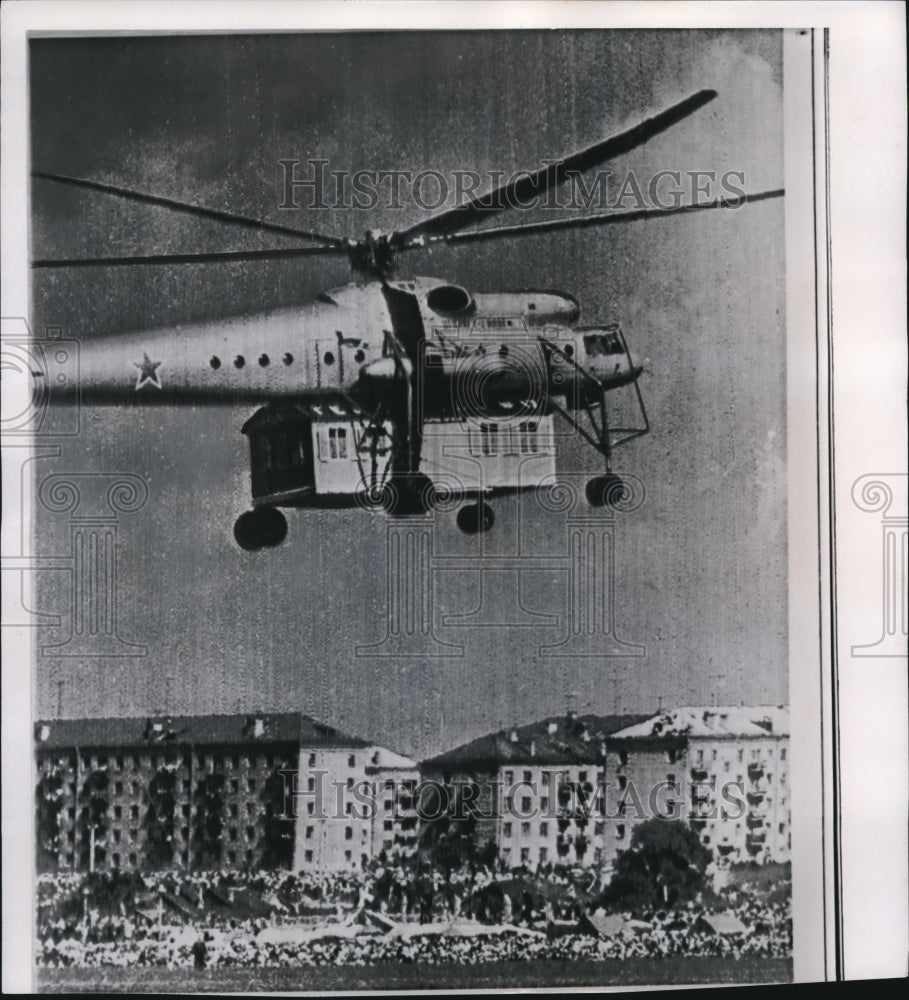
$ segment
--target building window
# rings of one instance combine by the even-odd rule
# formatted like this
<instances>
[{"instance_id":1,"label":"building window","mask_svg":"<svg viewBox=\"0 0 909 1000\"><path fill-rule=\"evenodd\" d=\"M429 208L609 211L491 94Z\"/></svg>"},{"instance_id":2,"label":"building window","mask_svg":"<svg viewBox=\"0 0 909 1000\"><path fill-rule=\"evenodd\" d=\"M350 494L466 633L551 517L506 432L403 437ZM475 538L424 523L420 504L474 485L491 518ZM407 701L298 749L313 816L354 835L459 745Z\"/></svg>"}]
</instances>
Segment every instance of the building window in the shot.
<instances>
[{"instance_id":1,"label":"building window","mask_svg":"<svg viewBox=\"0 0 909 1000\"><path fill-rule=\"evenodd\" d=\"M356 759L354 754L349 754L348 759L347 766L350 768L354 768L356 765Z\"/></svg>"},{"instance_id":2,"label":"building window","mask_svg":"<svg viewBox=\"0 0 909 1000\"><path fill-rule=\"evenodd\" d=\"M122 816L122 808L119 806L115 806L113 812L115 819L120 819Z\"/></svg>"},{"instance_id":3,"label":"building window","mask_svg":"<svg viewBox=\"0 0 909 1000\"><path fill-rule=\"evenodd\" d=\"M522 822L521 827L521 835L527 837L525 836L530 836L531 828L529 822Z\"/></svg>"},{"instance_id":4,"label":"building window","mask_svg":"<svg viewBox=\"0 0 909 1000\"><path fill-rule=\"evenodd\" d=\"M315 785L315 781L314 777L310 777L307 782L307 791L314 791Z\"/></svg>"},{"instance_id":5,"label":"building window","mask_svg":"<svg viewBox=\"0 0 909 1000\"><path fill-rule=\"evenodd\" d=\"M597 836L601 836L604 831L604 822L600 821L596 821L594 828L594 834Z\"/></svg>"},{"instance_id":6,"label":"building window","mask_svg":"<svg viewBox=\"0 0 909 1000\"><path fill-rule=\"evenodd\" d=\"M705 834L702 839L702 842L706 845L710 844L710 838L709 834Z\"/></svg>"},{"instance_id":7,"label":"building window","mask_svg":"<svg viewBox=\"0 0 909 1000\"><path fill-rule=\"evenodd\" d=\"M549 805L549 797L545 797L541 799L541 811L545 813L548 809Z\"/></svg>"},{"instance_id":8,"label":"building window","mask_svg":"<svg viewBox=\"0 0 909 1000\"><path fill-rule=\"evenodd\" d=\"M133 804L130 808L130 819L138 819L139 815L139 807Z\"/></svg>"},{"instance_id":9,"label":"building window","mask_svg":"<svg viewBox=\"0 0 909 1000\"><path fill-rule=\"evenodd\" d=\"M310 753L309 758L309 766L313 768L316 764L316 753Z\"/></svg>"},{"instance_id":10,"label":"building window","mask_svg":"<svg viewBox=\"0 0 909 1000\"><path fill-rule=\"evenodd\" d=\"M627 777L623 775L619 775L617 781L618 779L618 786L619 790L624 790L627 786Z\"/></svg>"},{"instance_id":11,"label":"building window","mask_svg":"<svg viewBox=\"0 0 909 1000\"><path fill-rule=\"evenodd\" d=\"M306 850L304 853L304 858L306 863L311 863L313 859L313 854L312 850Z\"/></svg>"},{"instance_id":12,"label":"building window","mask_svg":"<svg viewBox=\"0 0 909 1000\"><path fill-rule=\"evenodd\" d=\"M730 770L730 762L728 759L723 761L723 768L724 772L729 772Z\"/></svg>"},{"instance_id":13,"label":"building window","mask_svg":"<svg viewBox=\"0 0 909 1000\"><path fill-rule=\"evenodd\" d=\"M504 779L506 784L512 784L514 779L513 771L509 770L504 771Z\"/></svg>"},{"instance_id":14,"label":"building window","mask_svg":"<svg viewBox=\"0 0 909 1000\"><path fill-rule=\"evenodd\" d=\"M697 754L697 763L702 765L703 761L703 750L698 749Z\"/></svg>"},{"instance_id":15,"label":"building window","mask_svg":"<svg viewBox=\"0 0 909 1000\"><path fill-rule=\"evenodd\" d=\"M548 827L548 822L541 822L540 827L540 837L547 837L549 832Z\"/></svg>"},{"instance_id":16,"label":"building window","mask_svg":"<svg viewBox=\"0 0 909 1000\"><path fill-rule=\"evenodd\" d=\"M346 459L348 456L347 441L347 429L344 427L328 427L329 458L333 459Z\"/></svg>"},{"instance_id":17,"label":"building window","mask_svg":"<svg viewBox=\"0 0 909 1000\"><path fill-rule=\"evenodd\" d=\"M666 779L668 784L672 786L676 785L675 784L675 774L670 772L671 773L667 773Z\"/></svg>"},{"instance_id":18,"label":"building window","mask_svg":"<svg viewBox=\"0 0 909 1000\"><path fill-rule=\"evenodd\" d=\"M544 846L539 848L539 858L541 863L546 862L548 857L548 849Z\"/></svg>"},{"instance_id":19,"label":"building window","mask_svg":"<svg viewBox=\"0 0 909 1000\"><path fill-rule=\"evenodd\" d=\"M531 782L532 778L532 772L529 770L525 770L523 773L523 778L524 782Z\"/></svg>"},{"instance_id":20,"label":"building window","mask_svg":"<svg viewBox=\"0 0 909 1000\"><path fill-rule=\"evenodd\" d=\"M237 838L237 831L236 827L231 827L229 830L229 837L231 841L235 841Z\"/></svg>"},{"instance_id":21,"label":"building window","mask_svg":"<svg viewBox=\"0 0 909 1000\"><path fill-rule=\"evenodd\" d=\"M350 841L353 837L353 830L351 826L347 826L345 829L345 839Z\"/></svg>"},{"instance_id":22,"label":"building window","mask_svg":"<svg viewBox=\"0 0 909 1000\"><path fill-rule=\"evenodd\" d=\"M616 839L624 839L625 835L625 824L617 824L616 829Z\"/></svg>"},{"instance_id":23,"label":"building window","mask_svg":"<svg viewBox=\"0 0 909 1000\"><path fill-rule=\"evenodd\" d=\"M521 801L522 803L522 812L527 813L531 811L532 807L532 800L530 796L523 796Z\"/></svg>"},{"instance_id":24,"label":"building window","mask_svg":"<svg viewBox=\"0 0 909 1000\"><path fill-rule=\"evenodd\" d=\"M250 793L256 790L257 784L256 779L250 778L247 783L247 788Z\"/></svg>"},{"instance_id":25,"label":"building window","mask_svg":"<svg viewBox=\"0 0 909 1000\"><path fill-rule=\"evenodd\" d=\"M783 834L785 831L785 823L780 823L778 829L779 834Z\"/></svg>"},{"instance_id":26,"label":"building window","mask_svg":"<svg viewBox=\"0 0 909 1000\"><path fill-rule=\"evenodd\" d=\"M588 775L588 771L579 771L578 778L579 782L583 783L587 781Z\"/></svg>"},{"instance_id":27,"label":"building window","mask_svg":"<svg viewBox=\"0 0 909 1000\"><path fill-rule=\"evenodd\" d=\"M238 814L238 806L235 804L231 804L229 811L232 818L237 818Z\"/></svg>"},{"instance_id":28,"label":"building window","mask_svg":"<svg viewBox=\"0 0 909 1000\"><path fill-rule=\"evenodd\" d=\"M350 776L346 781L346 786L347 790L352 790L354 785L354 779Z\"/></svg>"},{"instance_id":29,"label":"building window","mask_svg":"<svg viewBox=\"0 0 909 1000\"><path fill-rule=\"evenodd\" d=\"M623 766L627 765L629 758L627 750L622 750L618 752L619 765Z\"/></svg>"},{"instance_id":30,"label":"building window","mask_svg":"<svg viewBox=\"0 0 909 1000\"><path fill-rule=\"evenodd\" d=\"M230 784L230 792L233 794L237 794L239 790L239 781L236 779L231 779Z\"/></svg>"},{"instance_id":31,"label":"building window","mask_svg":"<svg viewBox=\"0 0 909 1000\"><path fill-rule=\"evenodd\" d=\"M345 804L345 816L351 816L352 814L353 807L352 803L349 802Z\"/></svg>"},{"instance_id":32,"label":"building window","mask_svg":"<svg viewBox=\"0 0 909 1000\"><path fill-rule=\"evenodd\" d=\"M345 861L350 862L352 859L352 853L350 850L346 850L344 854L345 860Z\"/></svg>"},{"instance_id":33,"label":"building window","mask_svg":"<svg viewBox=\"0 0 909 1000\"><path fill-rule=\"evenodd\" d=\"M314 803L310 802L307 805L307 815L313 816L314 812Z\"/></svg>"},{"instance_id":34,"label":"building window","mask_svg":"<svg viewBox=\"0 0 909 1000\"><path fill-rule=\"evenodd\" d=\"M512 822L505 822L503 825L503 837L512 837Z\"/></svg>"},{"instance_id":35,"label":"building window","mask_svg":"<svg viewBox=\"0 0 909 1000\"><path fill-rule=\"evenodd\" d=\"M383 824L383 828L385 831L389 831L393 829L393 821L389 820L385 820Z\"/></svg>"},{"instance_id":36,"label":"building window","mask_svg":"<svg viewBox=\"0 0 909 1000\"><path fill-rule=\"evenodd\" d=\"M137 855L134 853L129 853L129 861L130 865L135 866L137 862Z\"/></svg>"},{"instance_id":37,"label":"building window","mask_svg":"<svg viewBox=\"0 0 909 1000\"><path fill-rule=\"evenodd\" d=\"M121 843L121 831L118 829L114 829L113 834L113 838L115 843Z\"/></svg>"},{"instance_id":38,"label":"building window","mask_svg":"<svg viewBox=\"0 0 909 1000\"><path fill-rule=\"evenodd\" d=\"M255 839L255 828L251 826L246 826L246 835L247 839L251 841Z\"/></svg>"},{"instance_id":39,"label":"building window","mask_svg":"<svg viewBox=\"0 0 909 1000\"><path fill-rule=\"evenodd\" d=\"M781 748L780 751L780 760L785 760L786 758L786 748Z\"/></svg>"}]
</instances>

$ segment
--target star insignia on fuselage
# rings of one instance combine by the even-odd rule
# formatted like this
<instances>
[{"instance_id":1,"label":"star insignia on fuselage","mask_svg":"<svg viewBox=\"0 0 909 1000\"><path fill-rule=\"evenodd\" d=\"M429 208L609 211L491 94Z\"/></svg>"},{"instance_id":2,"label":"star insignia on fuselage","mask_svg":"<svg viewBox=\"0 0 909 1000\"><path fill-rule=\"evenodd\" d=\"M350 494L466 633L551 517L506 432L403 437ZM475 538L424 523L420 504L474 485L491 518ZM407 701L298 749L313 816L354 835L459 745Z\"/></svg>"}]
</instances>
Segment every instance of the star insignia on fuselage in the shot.
<instances>
[{"instance_id":1,"label":"star insignia on fuselage","mask_svg":"<svg viewBox=\"0 0 909 1000\"><path fill-rule=\"evenodd\" d=\"M133 362L134 367L139 368L139 374L135 388L138 390L143 387L146 383L150 383L160 389L161 385L157 373L157 369L163 363L159 361L151 361L147 353L143 352L143 362Z\"/></svg>"}]
</instances>

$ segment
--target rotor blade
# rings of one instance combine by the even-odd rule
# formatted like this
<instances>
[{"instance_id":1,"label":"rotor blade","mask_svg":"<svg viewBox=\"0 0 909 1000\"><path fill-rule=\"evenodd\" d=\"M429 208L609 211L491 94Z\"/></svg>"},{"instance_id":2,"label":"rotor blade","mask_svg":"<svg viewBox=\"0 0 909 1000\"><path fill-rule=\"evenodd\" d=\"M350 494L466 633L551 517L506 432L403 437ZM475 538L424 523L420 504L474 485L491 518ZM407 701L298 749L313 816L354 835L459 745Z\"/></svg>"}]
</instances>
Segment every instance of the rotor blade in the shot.
<instances>
[{"instance_id":1,"label":"rotor blade","mask_svg":"<svg viewBox=\"0 0 909 1000\"><path fill-rule=\"evenodd\" d=\"M266 259L287 259L315 255L348 253L352 247L346 246L329 245L294 248L220 252L193 254L170 254L126 257L80 258L49 260L34 260L31 264L32 268L73 268L144 265L198 264L261 260Z\"/></svg>"},{"instance_id":2,"label":"rotor blade","mask_svg":"<svg viewBox=\"0 0 909 1000\"><path fill-rule=\"evenodd\" d=\"M32 173L32 177L84 188L147 204L168 208L172 210L232 224L255 230L320 241L320 242L346 248L347 241L333 236L268 222L228 212L196 205L99 182L58 174L37 171Z\"/></svg>"},{"instance_id":3,"label":"rotor blade","mask_svg":"<svg viewBox=\"0 0 909 1000\"><path fill-rule=\"evenodd\" d=\"M567 229L636 221L646 219L718 209L734 210L745 203L753 203L784 196L783 188L751 194L746 194L726 199L718 198L708 202L662 208L650 208L608 213L576 218L566 218L459 233L453 233L416 239L403 246L400 250L411 250L435 243L457 243Z\"/></svg>"},{"instance_id":4,"label":"rotor blade","mask_svg":"<svg viewBox=\"0 0 909 1000\"><path fill-rule=\"evenodd\" d=\"M548 165L533 173L522 173L510 182L485 195L474 198L460 206L443 212L394 235L396 248L419 236L437 236L453 232L476 222L484 216L512 207L520 207L530 197L538 196L562 181L571 173L580 173L640 146L656 135L681 121L716 97L717 91L706 89L694 94L679 103L625 131Z\"/></svg>"}]
</instances>

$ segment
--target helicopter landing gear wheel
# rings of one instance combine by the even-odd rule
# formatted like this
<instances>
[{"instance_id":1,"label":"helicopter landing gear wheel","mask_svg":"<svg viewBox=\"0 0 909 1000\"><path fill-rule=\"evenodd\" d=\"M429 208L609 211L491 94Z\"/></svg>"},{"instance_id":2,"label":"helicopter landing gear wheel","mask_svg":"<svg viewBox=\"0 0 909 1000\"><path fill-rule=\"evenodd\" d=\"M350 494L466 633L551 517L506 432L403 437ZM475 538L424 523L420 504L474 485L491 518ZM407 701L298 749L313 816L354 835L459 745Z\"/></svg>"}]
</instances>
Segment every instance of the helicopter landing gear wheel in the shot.
<instances>
[{"instance_id":1,"label":"helicopter landing gear wheel","mask_svg":"<svg viewBox=\"0 0 909 1000\"><path fill-rule=\"evenodd\" d=\"M234 527L234 536L238 546L247 551L256 551L264 547L275 547L285 539L287 532L287 522L285 516L275 507L262 507L243 513L236 521Z\"/></svg>"},{"instance_id":2,"label":"helicopter landing gear wheel","mask_svg":"<svg viewBox=\"0 0 909 1000\"><path fill-rule=\"evenodd\" d=\"M469 504L463 507L458 511L456 519L459 529L466 534L475 534L489 531L494 526L495 516L492 507L481 501L475 504Z\"/></svg>"},{"instance_id":3,"label":"helicopter landing gear wheel","mask_svg":"<svg viewBox=\"0 0 909 1000\"><path fill-rule=\"evenodd\" d=\"M399 516L424 514L431 510L435 499L435 490L431 479L422 472L392 477L382 489L382 503L388 513Z\"/></svg>"},{"instance_id":4,"label":"helicopter landing gear wheel","mask_svg":"<svg viewBox=\"0 0 909 1000\"><path fill-rule=\"evenodd\" d=\"M613 472L588 480L585 491L588 502L592 507L615 507L626 499L627 488L621 478Z\"/></svg>"}]
</instances>

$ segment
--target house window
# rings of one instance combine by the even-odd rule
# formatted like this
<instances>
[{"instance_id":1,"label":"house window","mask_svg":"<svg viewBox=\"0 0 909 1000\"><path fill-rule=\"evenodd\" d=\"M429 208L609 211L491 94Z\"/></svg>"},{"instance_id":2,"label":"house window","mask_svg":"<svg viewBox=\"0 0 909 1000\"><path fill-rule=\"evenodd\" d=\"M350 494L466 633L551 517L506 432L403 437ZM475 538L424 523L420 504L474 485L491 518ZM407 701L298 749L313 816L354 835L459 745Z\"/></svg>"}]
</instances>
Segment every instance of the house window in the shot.
<instances>
[{"instance_id":1,"label":"house window","mask_svg":"<svg viewBox=\"0 0 909 1000\"><path fill-rule=\"evenodd\" d=\"M546 862L548 857L548 849L544 846L539 848L539 858L541 863Z\"/></svg>"},{"instance_id":2,"label":"house window","mask_svg":"<svg viewBox=\"0 0 909 1000\"><path fill-rule=\"evenodd\" d=\"M347 444L347 429L344 427L331 427L328 429L329 451L329 457L332 459L345 459L348 457Z\"/></svg>"},{"instance_id":3,"label":"house window","mask_svg":"<svg viewBox=\"0 0 909 1000\"><path fill-rule=\"evenodd\" d=\"M698 750L697 753L697 763L701 764L702 762L703 764L703 750Z\"/></svg>"},{"instance_id":4,"label":"house window","mask_svg":"<svg viewBox=\"0 0 909 1000\"><path fill-rule=\"evenodd\" d=\"M506 784L512 784L514 779L513 771L507 769L504 774L504 779Z\"/></svg>"},{"instance_id":5,"label":"house window","mask_svg":"<svg viewBox=\"0 0 909 1000\"><path fill-rule=\"evenodd\" d=\"M314 791L315 785L315 781L314 777L310 777L307 782L307 791Z\"/></svg>"},{"instance_id":6,"label":"house window","mask_svg":"<svg viewBox=\"0 0 909 1000\"><path fill-rule=\"evenodd\" d=\"M309 766L313 768L316 764L316 754L312 752L309 756Z\"/></svg>"},{"instance_id":7,"label":"house window","mask_svg":"<svg viewBox=\"0 0 909 1000\"><path fill-rule=\"evenodd\" d=\"M352 853L350 850L346 850L344 854L345 860L345 861L350 862L352 859Z\"/></svg>"},{"instance_id":8,"label":"house window","mask_svg":"<svg viewBox=\"0 0 909 1000\"><path fill-rule=\"evenodd\" d=\"M624 839L625 835L625 824L617 824L616 829L616 839Z\"/></svg>"},{"instance_id":9,"label":"house window","mask_svg":"<svg viewBox=\"0 0 909 1000\"><path fill-rule=\"evenodd\" d=\"M588 771L579 771L578 778L579 782L583 783L587 781L588 775Z\"/></svg>"},{"instance_id":10,"label":"house window","mask_svg":"<svg viewBox=\"0 0 909 1000\"><path fill-rule=\"evenodd\" d=\"M549 797L545 797L541 799L541 811L545 813L548 809L549 805Z\"/></svg>"},{"instance_id":11,"label":"house window","mask_svg":"<svg viewBox=\"0 0 909 1000\"><path fill-rule=\"evenodd\" d=\"M352 754L348 756L348 761L347 763L349 768L354 768L356 764L356 760L355 755Z\"/></svg>"},{"instance_id":12,"label":"house window","mask_svg":"<svg viewBox=\"0 0 909 1000\"><path fill-rule=\"evenodd\" d=\"M383 828L385 831L389 831L393 829L393 820L385 820L383 823Z\"/></svg>"},{"instance_id":13,"label":"house window","mask_svg":"<svg viewBox=\"0 0 909 1000\"><path fill-rule=\"evenodd\" d=\"M505 822L503 825L503 837L512 837L512 822Z\"/></svg>"},{"instance_id":14,"label":"house window","mask_svg":"<svg viewBox=\"0 0 909 1000\"><path fill-rule=\"evenodd\" d=\"M353 837L353 831L351 826L347 826L345 829L345 839L350 841Z\"/></svg>"},{"instance_id":15,"label":"house window","mask_svg":"<svg viewBox=\"0 0 909 1000\"><path fill-rule=\"evenodd\" d=\"M532 778L532 772L526 769L523 773L523 778L524 782L531 782Z\"/></svg>"},{"instance_id":16,"label":"house window","mask_svg":"<svg viewBox=\"0 0 909 1000\"><path fill-rule=\"evenodd\" d=\"M313 859L313 854L312 850L306 850L304 854L304 858L306 863L311 863Z\"/></svg>"},{"instance_id":17,"label":"house window","mask_svg":"<svg viewBox=\"0 0 909 1000\"><path fill-rule=\"evenodd\" d=\"M345 806L345 816L352 816L352 803L348 802Z\"/></svg>"},{"instance_id":18,"label":"house window","mask_svg":"<svg viewBox=\"0 0 909 1000\"><path fill-rule=\"evenodd\" d=\"M314 803L310 802L307 805L307 815L313 816L314 812Z\"/></svg>"},{"instance_id":19,"label":"house window","mask_svg":"<svg viewBox=\"0 0 909 1000\"><path fill-rule=\"evenodd\" d=\"M540 837L547 837L549 832L548 827L548 822L541 822L540 827Z\"/></svg>"},{"instance_id":20,"label":"house window","mask_svg":"<svg viewBox=\"0 0 909 1000\"><path fill-rule=\"evenodd\" d=\"M531 797L527 796L523 796L521 802L522 800L522 812L527 813L531 811L532 807L532 802Z\"/></svg>"},{"instance_id":21,"label":"house window","mask_svg":"<svg viewBox=\"0 0 909 1000\"><path fill-rule=\"evenodd\" d=\"M521 832L522 836L530 836L531 829L529 822L522 822L521 827Z\"/></svg>"}]
</instances>

